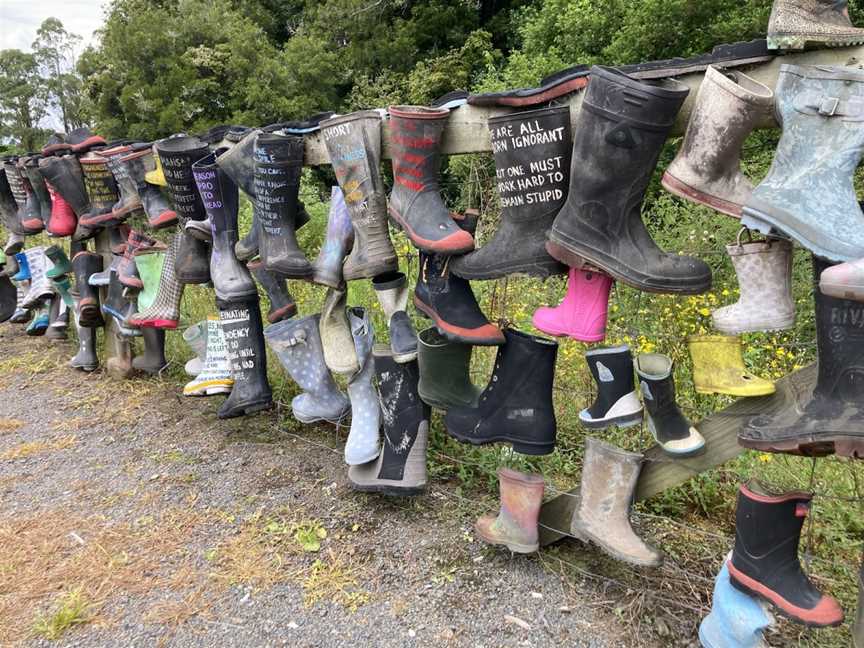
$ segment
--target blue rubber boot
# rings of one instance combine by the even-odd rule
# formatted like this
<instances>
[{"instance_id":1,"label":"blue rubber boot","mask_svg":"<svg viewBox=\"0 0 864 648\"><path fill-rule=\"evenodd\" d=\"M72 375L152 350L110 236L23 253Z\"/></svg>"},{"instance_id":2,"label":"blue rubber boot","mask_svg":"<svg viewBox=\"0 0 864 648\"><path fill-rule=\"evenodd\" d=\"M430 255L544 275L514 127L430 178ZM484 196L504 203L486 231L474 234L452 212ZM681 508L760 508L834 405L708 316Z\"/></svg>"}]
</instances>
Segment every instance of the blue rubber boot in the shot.
<instances>
[{"instance_id":1,"label":"blue rubber boot","mask_svg":"<svg viewBox=\"0 0 864 648\"><path fill-rule=\"evenodd\" d=\"M11 277L13 281L20 281L29 280L31 276L28 259L24 252L14 254L19 266L18 273Z\"/></svg>"},{"instance_id":2,"label":"blue rubber boot","mask_svg":"<svg viewBox=\"0 0 864 648\"><path fill-rule=\"evenodd\" d=\"M700 642L704 648L769 648L763 637L763 631L774 623L774 619L763 603L740 591L731 584L726 558L715 582L711 612L701 623L699 631Z\"/></svg>"}]
</instances>

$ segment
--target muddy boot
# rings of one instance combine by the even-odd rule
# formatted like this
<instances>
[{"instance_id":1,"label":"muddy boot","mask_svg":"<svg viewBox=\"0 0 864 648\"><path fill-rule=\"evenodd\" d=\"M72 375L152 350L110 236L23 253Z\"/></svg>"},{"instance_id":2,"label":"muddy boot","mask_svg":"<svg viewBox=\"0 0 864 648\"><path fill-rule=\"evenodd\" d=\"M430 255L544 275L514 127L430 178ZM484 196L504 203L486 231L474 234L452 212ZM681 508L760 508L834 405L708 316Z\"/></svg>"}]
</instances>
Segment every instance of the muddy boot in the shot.
<instances>
[{"instance_id":1,"label":"muddy boot","mask_svg":"<svg viewBox=\"0 0 864 648\"><path fill-rule=\"evenodd\" d=\"M199 371L195 374L196 378L185 385L183 392L184 396L209 396L219 394L230 394L233 387L234 382L231 376L231 370L221 321L215 317L209 317L207 321L187 330L192 330L201 324L205 324L205 331L198 339L204 339L205 345L203 354L204 358ZM189 373L189 362L185 369Z\"/></svg>"},{"instance_id":2,"label":"muddy boot","mask_svg":"<svg viewBox=\"0 0 864 648\"><path fill-rule=\"evenodd\" d=\"M387 204L384 185L380 172L381 148L381 115L375 111L361 111L322 122L322 133L337 180L343 192L354 231L354 245L343 266L344 279L348 281L363 278L370 278L386 272L398 270L398 260L390 239L387 218Z\"/></svg>"},{"instance_id":3,"label":"muddy boot","mask_svg":"<svg viewBox=\"0 0 864 648\"><path fill-rule=\"evenodd\" d=\"M146 179L147 171L155 168L154 155L150 146L143 149L135 150L124 156L119 161L130 181L134 186L141 203L149 225L154 230L172 225L177 222L177 214L157 186L150 184Z\"/></svg>"},{"instance_id":4,"label":"muddy boot","mask_svg":"<svg viewBox=\"0 0 864 648\"><path fill-rule=\"evenodd\" d=\"M374 365L372 358L372 351L374 343L374 332L367 311L359 307L348 308L348 317L355 353L360 369L348 379L348 395L351 405L352 417L350 429L344 452L345 460L349 466L365 464L375 459L381 451L379 433L381 413L377 394L373 385Z\"/></svg>"},{"instance_id":5,"label":"muddy boot","mask_svg":"<svg viewBox=\"0 0 864 648\"><path fill-rule=\"evenodd\" d=\"M479 538L488 544L505 546L513 552L524 554L536 552L539 548L538 520L544 492L544 481L542 475L526 474L508 468L498 468L500 499L500 511L497 517L491 515L480 517L474 525L475 531Z\"/></svg>"},{"instance_id":6,"label":"muddy boot","mask_svg":"<svg viewBox=\"0 0 864 648\"><path fill-rule=\"evenodd\" d=\"M580 423L590 429L604 429L616 424L621 428L643 423L643 408L635 388L633 360L629 346L595 349L587 351L585 355L587 364L597 386L597 396L593 404L579 413Z\"/></svg>"},{"instance_id":7,"label":"muddy boot","mask_svg":"<svg viewBox=\"0 0 864 648\"><path fill-rule=\"evenodd\" d=\"M344 282L343 269L343 262L350 251L354 241L354 231L341 188L335 185L331 190L331 198L326 235L318 256L313 267L313 282L319 284L333 288L338 288Z\"/></svg>"},{"instance_id":8,"label":"muddy boot","mask_svg":"<svg viewBox=\"0 0 864 648\"><path fill-rule=\"evenodd\" d=\"M49 262L44 253L44 249L42 246L25 250L25 255L28 260L30 272L30 287L26 294L22 303L24 308L30 308L35 306L52 295L54 291L51 282L46 276L47 268Z\"/></svg>"},{"instance_id":9,"label":"muddy boot","mask_svg":"<svg viewBox=\"0 0 864 648\"><path fill-rule=\"evenodd\" d=\"M642 454L628 452L589 436L585 441L585 450L578 503L571 522L571 534L586 543L593 543L605 553L618 560L641 567L655 567L662 563L662 554L644 542L633 530L630 520L630 512L643 460Z\"/></svg>"},{"instance_id":10,"label":"muddy boot","mask_svg":"<svg viewBox=\"0 0 864 648\"><path fill-rule=\"evenodd\" d=\"M850 130L848 124L864 118L864 72L850 67L810 67L782 65L776 89L776 113L783 130L770 170L745 205L742 214L742 224L767 234L778 231L792 238L816 255L832 261L848 261L864 257L864 215L858 203L853 185L853 174L864 152L864 131Z\"/></svg>"},{"instance_id":11,"label":"muddy boot","mask_svg":"<svg viewBox=\"0 0 864 648\"><path fill-rule=\"evenodd\" d=\"M714 393L745 397L769 395L775 392L774 382L759 377L748 371L745 366L740 336L708 335L695 335L688 338L688 344L693 367L693 380L696 393L707 394Z\"/></svg>"},{"instance_id":12,"label":"muddy boot","mask_svg":"<svg viewBox=\"0 0 864 648\"><path fill-rule=\"evenodd\" d=\"M719 332L733 335L746 332L781 330L791 328L795 320L795 304L792 294L792 247L789 241L778 239L741 243L740 238L736 244L725 246L737 274L740 290L740 296L737 303L714 310L712 317L714 326Z\"/></svg>"},{"instance_id":13,"label":"muddy boot","mask_svg":"<svg viewBox=\"0 0 864 648\"><path fill-rule=\"evenodd\" d=\"M119 191L115 180L108 167L106 158L96 152L90 152L78 159L81 166L90 207L87 213L79 215L79 226L91 228L107 227L119 224L122 219L118 219L113 216L113 209L119 198Z\"/></svg>"},{"instance_id":14,"label":"muddy boot","mask_svg":"<svg viewBox=\"0 0 864 648\"><path fill-rule=\"evenodd\" d=\"M742 592L731 584L727 562L727 557L715 582L712 599L711 612L700 624L699 637L701 644L704 648L769 648L764 636L764 631L774 625L774 619L763 602Z\"/></svg>"},{"instance_id":15,"label":"muddy boot","mask_svg":"<svg viewBox=\"0 0 864 648\"><path fill-rule=\"evenodd\" d=\"M406 276L400 272L391 272L375 277L371 282L388 323L390 346L396 363L413 361L417 356L417 336L410 318L406 311L408 296L408 288Z\"/></svg>"},{"instance_id":16,"label":"muddy boot","mask_svg":"<svg viewBox=\"0 0 864 648\"><path fill-rule=\"evenodd\" d=\"M328 289L323 305L319 324L324 357L326 365L333 372L344 375L352 375L360 371L360 365L354 349L355 348L346 311L347 305L347 286L340 289Z\"/></svg>"},{"instance_id":17,"label":"muddy boot","mask_svg":"<svg viewBox=\"0 0 864 648\"><path fill-rule=\"evenodd\" d=\"M305 279L311 277L314 269L300 248L296 236L296 225L299 207L298 195L304 156L304 138L263 133L257 137L254 152L255 159L254 174L255 197L254 209L257 213L259 228L259 256L267 269L286 278Z\"/></svg>"},{"instance_id":18,"label":"muddy boot","mask_svg":"<svg viewBox=\"0 0 864 648\"><path fill-rule=\"evenodd\" d=\"M859 573L858 586L858 604L856 617L854 625L852 629L853 648L864 648L864 563Z\"/></svg>"},{"instance_id":19,"label":"muddy boot","mask_svg":"<svg viewBox=\"0 0 864 648\"><path fill-rule=\"evenodd\" d=\"M137 192L137 185L129 176L127 167L122 164L121 159L133 151L131 145L125 144L119 146L103 149L98 152L106 159L106 163L117 184L119 197L112 209L112 215L119 223L135 216L143 215L142 201Z\"/></svg>"},{"instance_id":20,"label":"muddy boot","mask_svg":"<svg viewBox=\"0 0 864 648\"><path fill-rule=\"evenodd\" d=\"M769 492L758 482L754 481L740 487L736 517L736 538L732 559L727 563L732 584L743 592L766 600L792 620L811 627L837 626L843 622L843 612L836 600L819 592L804 573L798 558L798 550L802 528L810 507L812 497L809 493L793 492L777 495Z\"/></svg>"},{"instance_id":21,"label":"muddy boot","mask_svg":"<svg viewBox=\"0 0 864 648\"><path fill-rule=\"evenodd\" d=\"M79 349L77 353L69 362L70 367L87 372L92 372L99 368L99 362L96 350L97 339L96 332L96 328L88 327L83 327L76 321L76 328L79 345Z\"/></svg>"},{"instance_id":22,"label":"muddy boot","mask_svg":"<svg viewBox=\"0 0 864 648\"><path fill-rule=\"evenodd\" d=\"M677 405L672 360L667 356L658 353L640 354L636 361L636 370L648 417L648 428L657 443L667 455L678 458L692 456L703 452L705 440L696 428L686 419Z\"/></svg>"},{"instance_id":23,"label":"muddy boot","mask_svg":"<svg viewBox=\"0 0 864 648\"><path fill-rule=\"evenodd\" d=\"M452 407L447 413L444 420L448 433L459 441L479 445L500 442L510 443L516 452L531 455L545 455L554 451L556 436L556 421L552 399L554 370L558 347L556 342L507 328L504 333L507 342L498 349L492 376L476 407Z\"/></svg>"},{"instance_id":24,"label":"muddy boot","mask_svg":"<svg viewBox=\"0 0 864 648\"><path fill-rule=\"evenodd\" d=\"M175 261L180 241L181 234L177 233L173 238L164 256L157 290L152 304L145 308L141 308L141 296L148 291L149 280L143 274L145 285L144 289L139 295L139 312L127 320L130 326L142 328L155 328L176 329L179 322L179 306L184 290L184 284L179 281L176 270Z\"/></svg>"},{"instance_id":25,"label":"muddy boot","mask_svg":"<svg viewBox=\"0 0 864 648\"><path fill-rule=\"evenodd\" d=\"M165 251L167 246L147 235L135 230L131 230L128 237L122 257L118 265L118 278L123 286L140 291L143 287L143 282L138 271L135 259L136 253L151 249Z\"/></svg>"},{"instance_id":26,"label":"muddy boot","mask_svg":"<svg viewBox=\"0 0 864 648\"><path fill-rule=\"evenodd\" d=\"M470 366L473 346L447 340L434 326L418 333L418 354L419 378L418 391L422 400L429 405L446 412L452 407L475 407L480 397L481 390L472 383L470 377Z\"/></svg>"},{"instance_id":27,"label":"muddy boot","mask_svg":"<svg viewBox=\"0 0 864 648\"><path fill-rule=\"evenodd\" d=\"M209 320L206 320L190 326L183 333L183 339L189 347L197 356L186 362L184 369L187 374L192 377L198 376L202 370L206 360Z\"/></svg>"},{"instance_id":28,"label":"muddy boot","mask_svg":"<svg viewBox=\"0 0 864 648\"><path fill-rule=\"evenodd\" d=\"M547 233L567 197L572 146L569 106L560 106L490 118L489 126L496 167L496 183L501 205L500 225L492 238L479 249L452 260L452 272L469 280L499 278L516 272L543 278L566 272L567 268L551 257L545 249Z\"/></svg>"},{"instance_id":29,"label":"muddy boot","mask_svg":"<svg viewBox=\"0 0 864 648\"><path fill-rule=\"evenodd\" d=\"M80 251L73 259L72 264L76 280L76 286L79 296L77 308L78 322L82 327L100 327L105 325L101 312L99 294L98 289L91 287L88 280L91 274L102 271L102 257L98 254L86 251Z\"/></svg>"},{"instance_id":30,"label":"muddy boot","mask_svg":"<svg viewBox=\"0 0 864 648\"><path fill-rule=\"evenodd\" d=\"M373 353L383 428L383 448L376 461L361 465L351 465L347 476L354 490L366 492L378 492L389 495L403 496L420 494L425 490L427 481L426 458L430 414L429 407L422 402L417 391L419 374L417 362L397 363L391 348L381 345L375 345Z\"/></svg>"},{"instance_id":31,"label":"muddy boot","mask_svg":"<svg viewBox=\"0 0 864 648\"><path fill-rule=\"evenodd\" d=\"M272 393L267 377L266 350L264 344L263 328L257 294L253 297L244 301L228 302L217 300L234 385L229 396L218 410L217 415L220 419L233 418L269 409L273 406Z\"/></svg>"},{"instance_id":32,"label":"muddy boot","mask_svg":"<svg viewBox=\"0 0 864 648\"><path fill-rule=\"evenodd\" d=\"M864 29L853 27L849 16L847 0L774 0L771 14L769 20L767 41L769 49L790 50L803 50L807 45L816 46L839 47L864 44Z\"/></svg>"},{"instance_id":33,"label":"muddy boot","mask_svg":"<svg viewBox=\"0 0 864 648\"><path fill-rule=\"evenodd\" d=\"M0 279L0 323L7 321L14 315L17 307L17 292L15 286L7 276L2 276Z\"/></svg>"},{"instance_id":34,"label":"muddy boot","mask_svg":"<svg viewBox=\"0 0 864 648\"><path fill-rule=\"evenodd\" d=\"M568 278L567 291L563 300L557 307L542 307L537 309L532 318L533 325L539 330L558 337L568 336L576 340L586 342L597 342L605 339L608 310L609 295L613 279L604 273L586 268L570 268Z\"/></svg>"},{"instance_id":35,"label":"muddy boot","mask_svg":"<svg viewBox=\"0 0 864 648\"><path fill-rule=\"evenodd\" d=\"M230 179L215 163L215 155L211 153L193 165L195 181L204 203L205 208L212 222L213 240L210 261L210 272L217 299L224 301L242 301L253 297L257 298L257 287L248 269L238 261L235 255L234 246L237 241L237 224L239 195L237 186Z\"/></svg>"},{"instance_id":36,"label":"muddy boot","mask_svg":"<svg viewBox=\"0 0 864 648\"><path fill-rule=\"evenodd\" d=\"M425 108L418 106L390 106L389 135L394 181L394 186L389 199L389 215L417 248L426 252L456 255L471 251L474 247L474 238L455 223L443 201L439 187L440 155L444 128L450 111L446 109Z\"/></svg>"},{"instance_id":37,"label":"muddy boot","mask_svg":"<svg viewBox=\"0 0 864 648\"><path fill-rule=\"evenodd\" d=\"M160 329L148 328L142 331L142 335L144 342L144 354L133 358L132 363L133 369L152 375L158 375L168 364L165 358L165 331Z\"/></svg>"},{"instance_id":38,"label":"muddy boot","mask_svg":"<svg viewBox=\"0 0 864 648\"><path fill-rule=\"evenodd\" d=\"M707 291L711 284L711 269L699 259L664 252L655 243L643 222L640 208L664 144L688 91L687 87L673 79L652 83L636 80L611 68L595 66L591 70L591 78L574 131L574 142L568 199L554 221L546 248L553 257L572 267L580 267L587 262L605 271L617 280L643 291L679 294L696 294Z\"/></svg>"},{"instance_id":39,"label":"muddy boot","mask_svg":"<svg viewBox=\"0 0 864 648\"><path fill-rule=\"evenodd\" d=\"M740 171L740 156L743 143L758 123L771 113L773 106L773 93L770 88L739 72L728 71L712 66L707 69L696 99L685 137L676 157L663 175L662 184L670 192L693 202L705 205L730 216L740 218L742 207L752 193L754 184Z\"/></svg>"},{"instance_id":40,"label":"muddy boot","mask_svg":"<svg viewBox=\"0 0 864 648\"><path fill-rule=\"evenodd\" d=\"M257 282L263 287L268 297L269 305L267 320L270 324L293 317L297 314L297 306L287 287L287 281L282 277L266 269L261 261L256 262L249 262L247 266Z\"/></svg>"},{"instance_id":41,"label":"muddy boot","mask_svg":"<svg viewBox=\"0 0 864 648\"><path fill-rule=\"evenodd\" d=\"M45 250L45 255L51 262L53 266L46 271L46 277L53 280L68 274L72 271L72 266L67 256L62 248L56 245L52 245Z\"/></svg>"},{"instance_id":42,"label":"muddy boot","mask_svg":"<svg viewBox=\"0 0 864 648\"><path fill-rule=\"evenodd\" d=\"M39 161L42 156L34 156L26 158L22 170L25 175L33 193L33 198L38 206L40 218L45 229L51 220L52 204L51 197L44 179L39 171Z\"/></svg>"},{"instance_id":43,"label":"muddy boot","mask_svg":"<svg viewBox=\"0 0 864 648\"><path fill-rule=\"evenodd\" d=\"M504 336L498 327L490 323L481 310L468 281L455 275L450 271L449 264L450 257L436 254L428 254L421 251L419 255L419 274L414 293L413 300L415 307L426 316L433 320L439 330L444 336L453 341L476 345L501 345L504 341Z\"/></svg>"}]
</instances>

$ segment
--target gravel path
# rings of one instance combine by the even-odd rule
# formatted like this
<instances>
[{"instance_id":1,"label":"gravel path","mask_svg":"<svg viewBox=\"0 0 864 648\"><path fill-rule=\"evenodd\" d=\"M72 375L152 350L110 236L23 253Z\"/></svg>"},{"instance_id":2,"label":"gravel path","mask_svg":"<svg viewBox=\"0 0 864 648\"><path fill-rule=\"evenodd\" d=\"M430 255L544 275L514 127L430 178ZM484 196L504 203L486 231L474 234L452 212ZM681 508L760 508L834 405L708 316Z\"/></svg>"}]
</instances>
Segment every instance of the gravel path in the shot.
<instances>
[{"instance_id":1,"label":"gravel path","mask_svg":"<svg viewBox=\"0 0 864 648\"><path fill-rule=\"evenodd\" d=\"M333 430L295 427L284 417L280 428L272 414L228 423L214 417L219 399L181 400L175 380L112 381L101 373L89 376L65 368L72 345L49 346L44 340L26 338L19 327L1 325L0 332L0 570L0 645L65 646L345 646L592 647L648 645L631 641L601 595L563 581L536 557L513 556L473 540L470 526L479 511L496 503L466 501L455 495L455 485L434 481L427 496L395 501L351 493ZM51 642L33 633L36 617L51 613L75 590L86 603L79 623Z\"/></svg>"}]
</instances>

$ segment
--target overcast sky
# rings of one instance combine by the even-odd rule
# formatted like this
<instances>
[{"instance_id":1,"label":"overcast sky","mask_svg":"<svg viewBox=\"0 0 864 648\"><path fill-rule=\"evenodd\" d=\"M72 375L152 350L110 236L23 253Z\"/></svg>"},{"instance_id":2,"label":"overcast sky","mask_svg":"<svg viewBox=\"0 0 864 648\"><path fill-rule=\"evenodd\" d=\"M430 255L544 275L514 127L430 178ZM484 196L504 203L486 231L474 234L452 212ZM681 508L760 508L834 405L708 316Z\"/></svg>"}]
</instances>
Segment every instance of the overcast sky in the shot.
<instances>
[{"instance_id":1,"label":"overcast sky","mask_svg":"<svg viewBox=\"0 0 864 648\"><path fill-rule=\"evenodd\" d=\"M93 42L93 32L101 26L105 0L0 0L0 49L16 48L28 51L38 28L46 18L55 17L62 22L67 31L78 34L84 39L82 46Z\"/></svg>"}]
</instances>

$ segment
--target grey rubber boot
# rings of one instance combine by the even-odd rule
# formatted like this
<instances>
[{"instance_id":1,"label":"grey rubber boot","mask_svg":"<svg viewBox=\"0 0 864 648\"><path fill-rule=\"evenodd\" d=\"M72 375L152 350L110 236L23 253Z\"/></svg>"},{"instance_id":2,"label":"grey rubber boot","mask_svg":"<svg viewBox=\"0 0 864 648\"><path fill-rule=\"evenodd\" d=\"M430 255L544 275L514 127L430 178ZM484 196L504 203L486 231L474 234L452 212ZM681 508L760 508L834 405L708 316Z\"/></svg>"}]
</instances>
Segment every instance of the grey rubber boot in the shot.
<instances>
[{"instance_id":1,"label":"grey rubber boot","mask_svg":"<svg viewBox=\"0 0 864 648\"><path fill-rule=\"evenodd\" d=\"M264 331L265 340L287 372L304 392L292 398L292 409L294 417L301 422L308 423L323 421L339 423L351 412L351 405L344 393L340 391L324 361L324 354L319 329L320 315L316 314L294 320L285 320L269 326Z\"/></svg>"},{"instance_id":2,"label":"grey rubber boot","mask_svg":"<svg viewBox=\"0 0 864 648\"><path fill-rule=\"evenodd\" d=\"M331 198L326 235L318 256L313 266L313 282L333 288L337 288L344 283L343 266L345 258L351 250L354 240L354 231L342 191L340 187L335 186L331 188Z\"/></svg>"},{"instance_id":3,"label":"grey rubber boot","mask_svg":"<svg viewBox=\"0 0 864 648\"><path fill-rule=\"evenodd\" d=\"M343 191L354 232L354 245L343 266L344 279L348 281L363 278L370 278L382 273L398 270L398 261L389 234L387 215L387 202L380 170L381 150L381 115L376 111L361 111L352 114L327 120L321 123L322 133L336 177Z\"/></svg>"},{"instance_id":4,"label":"grey rubber boot","mask_svg":"<svg viewBox=\"0 0 864 648\"><path fill-rule=\"evenodd\" d=\"M92 372L99 368L99 362L96 350L96 328L86 327L81 327L78 322L76 316L75 323L79 345L79 349L77 353L69 362L70 367L87 372Z\"/></svg>"},{"instance_id":5,"label":"grey rubber boot","mask_svg":"<svg viewBox=\"0 0 864 648\"><path fill-rule=\"evenodd\" d=\"M417 391L419 372L416 362L398 363L390 347L375 344L373 353L383 428L383 448L376 460L362 465L350 465L348 476L354 490L369 492L379 492L390 495L415 495L424 492L427 481L426 456L428 439L430 411L428 406L422 402Z\"/></svg>"},{"instance_id":6,"label":"grey rubber boot","mask_svg":"<svg viewBox=\"0 0 864 648\"><path fill-rule=\"evenodd\" d=\"M209 317L207 321L200 323L205 325L205 333L197 339L203 338L206 342L204 352L205 358L200 371L195 378L184 386L184 396L209 396L219 394L231 394L234 382L231 373L231 367L228 355L228 351L221 321L218 317Z\"/></svg>"},{"instance_id":7,"label":"grey rubber boot","mask_svg":"<svg viewBox=\"0 0 864 648\"><path fill-rule=\"evenodd\" d=\"M325 363L331 371L345 375L352 375L360 370L360 364L356 354L346 311L347 288L343 285L341 289L328 289L322 309L319 325Z\"/></svg>"},{"instance_id":8,"label":"grey rubber boot","mask_svg":"<svg viewBox=\"0 0 864 648\"><path fill-rule=\"evenodd\" d=\"M846 46L864 43L864 29L853 27L849 16L847 0L775 0L769 20L767 41L768 49L793 50L803 50L807 45L822 46Z\"/></svg>"},{"instance_id":9,"label":"grey rubber boot","mask_svg":"<svg viewBox=\"0 0 864 648\"><path fill-rule=\"evenodd\" d=\"M387 320L389 332L390 344L395 362L399 363L413 361L417 356L417 336L410 318L406 311L409 290L405 274L400 272L391 272L380 275L372 280L373 288Z\"/></svg>"},{"instance_id":10,"label":"grey rubber boot","mask_svg":"<svg viewBox=\"0 0 864 648\"><path fill-rule=\"evenodd\" d=\"M592 543L614 558L630 564L646 567L653 567L662 564L662 554L644 542L633 530L630 520L630 512L643 460L642 454L628 452L596 439L588 437L585 441L585 450L578 502L571 523L571 534L583 541Z\"/></svg>"},{"instance_id":11,"label":"grey rubber boot","mask_svg":"<svg viewBox=\"0 0 864 648\"><path fill-rule=\"evenodd\" d=\"M736 244L725 246L737 274L741 296L735 304L719 308L712 313L714 328L723 333L733 335L748 332L783 330L793 326L795 319L795 304L792 294L792 246L789 241L778 239L741 243L740 234Z\"/></svg>"},{"instance_id":12,"label":"grey rubber boot","mask_svg":"<svg viewBox=\"0 0 864 648\"><path fill-rule=\"evenodd\" d=\"M437 327L433 326L418 333L418 361L420 374L418 390L422 400L429 405L446 412L452 407L472 407L476 406L482 390L470 381L470 366L473 346L448 340L438 332Z\"/></svg>"},{"instance_id":13,"label":"grey rubber boot","mask_svg":"<svg viewBox=\"0 0 864 648\"><path fill-rule=\"evenodd\" d=\"M192 377L198 376L203 369L207 353L208 321L205 320L190 326L183 332L183 338L190 348L196 353L196 357L187 361L184 368L186 373Z\"/></svg>"},{"instance_id":14,"label":"grey rubber boot","mask_svg":"<svg viewBox=\"0 0 864 648\"><path fill-rule=\"evenodd\" d=\"M752 194L753 184L740 170L740 156L743 143L757 124L770 114L773 107L773 93L770 88L739 72L722 70L715 66L709 66L699 89L684 139L676 157L664 173L662 183L667 190L685 199L708 206L733 217L740 217L743 205Z\"/></svg>"},{"instance_id":15,"label":"grey rubber boot","mask_svg":"<svg viewBox=\"0 0 864 648\"><path fill-rule=\"evenodd\" d=\"M348 465L358 465L367 463L375 459L381 451L379 433L381 414L377 394L373 385L374 365L372 358L372 351L374 343L374 331L366 309L353 307L348 310L348 317L356 354L360 367L359 371L349 378L348 387L348 394L351 405L352 415L351 426L345 448L345 460Z\"/></svg>"},{"instance_id":16,"label":"grey rubber boot","mask_svg":"<svg viewBox=\"0 0 864 648\"><path fill-rule=\"evenodd\" d=\"M768 176L757 186L742 212L742 224L766 234L778 231L792 238L818 256L833 261L847 261L864 257L864 218L853 187L853 176L864 151L864 129L858 127L864 119L864 71L849 67L808 67L783 64L776 88L776 116L783 130Z\"/></svg>"},{"instance_id":17,"label":"grey rubber boot","mask_svg":"<svg viewBox=\"0 0 864 648\"><path fill-rule=\"evenodd\" d=\"M168 364L165 358L165 331L161 329L150 328L146 328L142 331L142 335L144 342L144 354L134 357L132 361L132 367L136 370L152 375L158 375Z\"/></svg>"}]
</instances>

